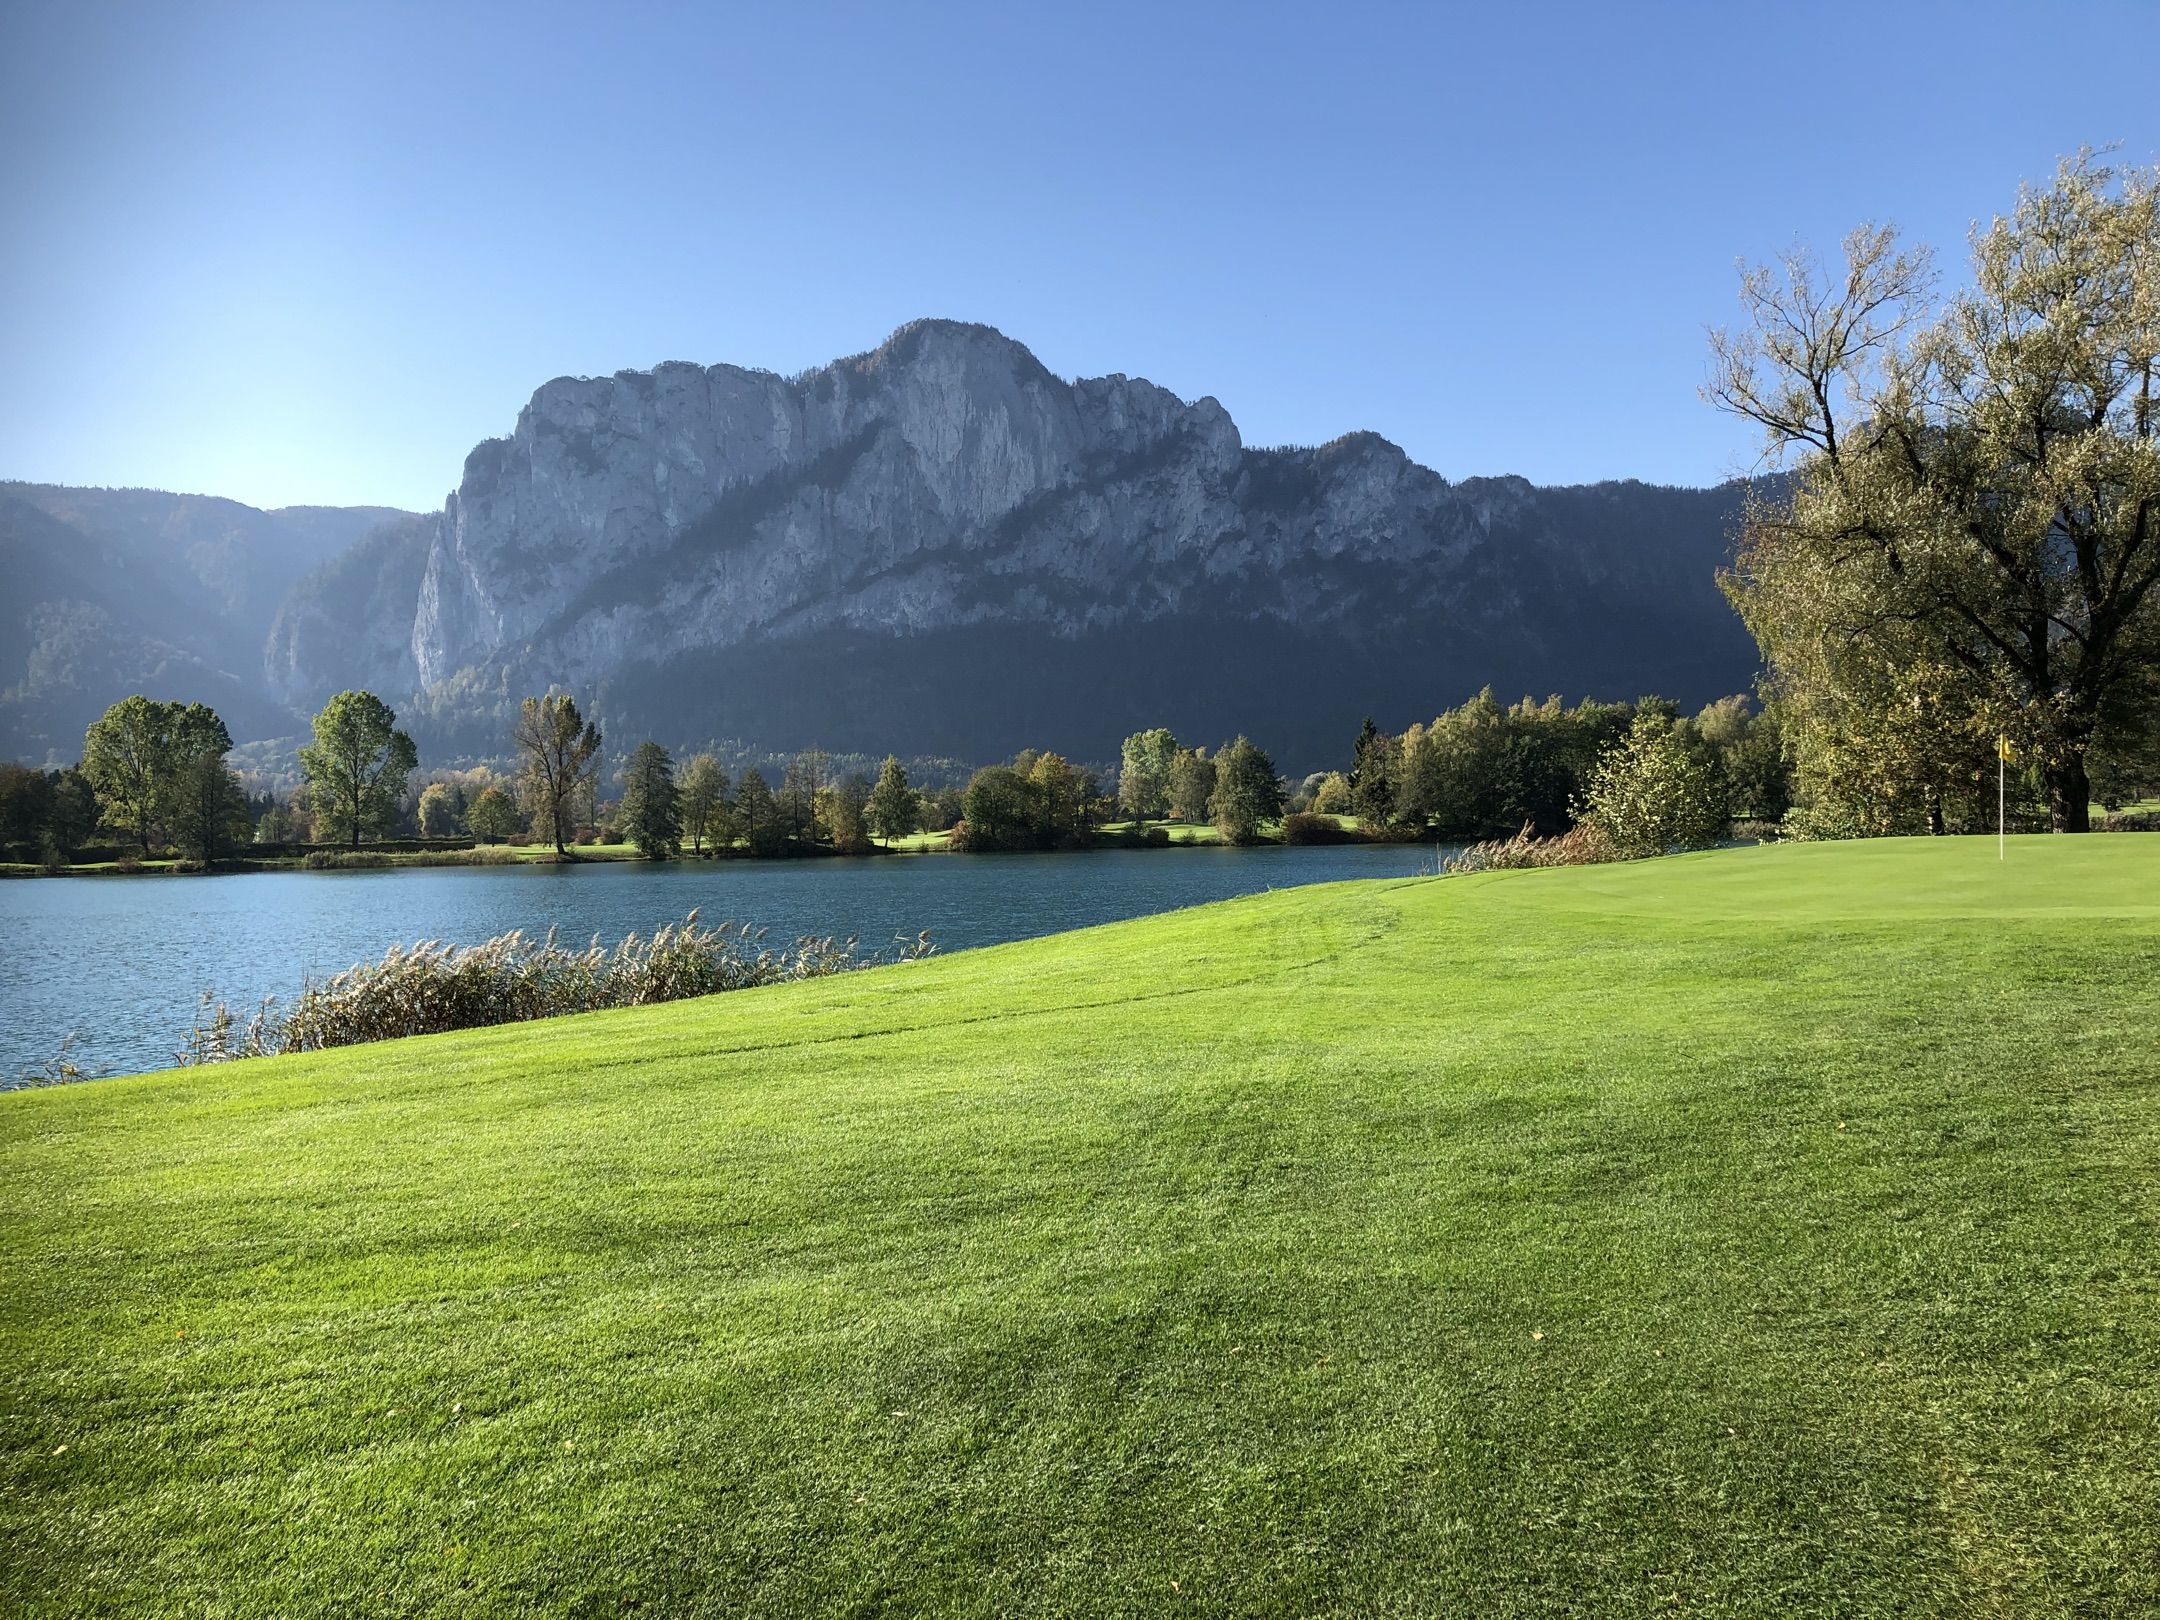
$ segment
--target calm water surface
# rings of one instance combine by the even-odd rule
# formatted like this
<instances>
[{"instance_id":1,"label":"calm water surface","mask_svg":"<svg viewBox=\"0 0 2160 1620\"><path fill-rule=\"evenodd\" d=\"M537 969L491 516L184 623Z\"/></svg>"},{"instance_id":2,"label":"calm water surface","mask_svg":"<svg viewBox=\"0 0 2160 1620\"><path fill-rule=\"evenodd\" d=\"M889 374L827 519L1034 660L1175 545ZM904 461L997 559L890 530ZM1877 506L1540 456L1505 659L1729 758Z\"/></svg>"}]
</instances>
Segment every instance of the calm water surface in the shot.
<instances>
[{"instance_id":1,"label":"calm water surface","mask_svg":"<svg viewBox=\"0 0 2160 1620\"><path fill-rule=\"evenodd\" d=\"M436 868L344 873L265 873L199 877L87 877L0 881L0 1074L49 1059L70 1029L79 1032L76 1061L125 1073L170 1064L206 988L247 1010L265 995L290 996L302 983L423 938L470 945L515 928L538 934L556 926L567 943L646 932L701 907L701 922L750 921L780 940L808 933L857 936L870 949L928 928L941 951L983 945L1127 918L1275 887L1433 870L1431 846L1112 851L1060 856L930 856L861 860Z\"/></svg>"}]
</instances>

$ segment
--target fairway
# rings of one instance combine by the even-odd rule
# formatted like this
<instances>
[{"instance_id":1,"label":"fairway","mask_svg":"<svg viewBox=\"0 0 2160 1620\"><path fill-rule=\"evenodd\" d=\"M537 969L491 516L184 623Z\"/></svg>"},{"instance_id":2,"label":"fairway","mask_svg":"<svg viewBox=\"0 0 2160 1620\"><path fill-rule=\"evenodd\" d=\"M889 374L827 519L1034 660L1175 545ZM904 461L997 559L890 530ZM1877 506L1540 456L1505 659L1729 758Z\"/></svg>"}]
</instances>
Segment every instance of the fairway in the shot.
<instances>
[{"instance_id":1,"label":"fairway","mask_svg":"<svg viewBox=\"0 0 2160 1620\"><path fill-rule=\"evenodd\" d=\"M1756 847L1622 865L1305 888L825 981L520 1027L0 1097L0 1613L30 1615L2148 1615L2160 1607L2160 836L1944 840Z\"/></svg>"}]
</instances>

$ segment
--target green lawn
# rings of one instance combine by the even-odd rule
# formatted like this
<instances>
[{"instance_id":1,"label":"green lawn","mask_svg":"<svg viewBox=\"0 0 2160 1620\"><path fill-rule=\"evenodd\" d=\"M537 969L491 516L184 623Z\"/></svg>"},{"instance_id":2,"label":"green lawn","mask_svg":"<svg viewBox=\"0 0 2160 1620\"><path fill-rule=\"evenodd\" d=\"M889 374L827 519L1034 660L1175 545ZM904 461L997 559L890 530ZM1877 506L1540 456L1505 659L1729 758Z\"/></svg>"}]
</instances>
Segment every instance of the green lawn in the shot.
<instances>
[{"instance_id":1,"label":"green lawn","mask_svg":"<svg viewBox=\"0 0 2160 1620\"><path fill-rule=\"evenodd\" d=\"M1308 888L846 978L516 1029L0 1096L0 1613L234 1616L401 1614L2149 1615L2160 1609L2160 837L1982 840L1758 847L1632 865Z\"/></svg>"}]
</instances>

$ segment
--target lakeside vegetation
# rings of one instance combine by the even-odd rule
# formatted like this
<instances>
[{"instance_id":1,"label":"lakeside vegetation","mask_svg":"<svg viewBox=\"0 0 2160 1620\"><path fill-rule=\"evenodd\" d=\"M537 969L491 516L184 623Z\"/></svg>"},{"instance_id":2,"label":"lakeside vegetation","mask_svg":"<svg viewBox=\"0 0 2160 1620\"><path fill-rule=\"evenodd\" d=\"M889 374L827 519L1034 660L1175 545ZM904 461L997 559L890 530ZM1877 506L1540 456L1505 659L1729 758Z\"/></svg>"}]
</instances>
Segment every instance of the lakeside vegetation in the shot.
<instances>
[{"instance_id":1,"label":"lakeside vegetation","mask_svg":"<svg viewBox=\"0 0 2160 1620\"><path fill-rule=\"evenodd\" d=\"M1421 1612L2131 1614L2160 1603L2159 1280L2149 1227L2160 1202L2160 840L2017 838L2007 864L1971 840L1788 844L1594 868L1296 890L875 972L651 1008L0 1098L8 1445L0 1449L0 1590L11 1613L361 1612L393 1593L402 1612Z\"/></svg>"}]
</instances>

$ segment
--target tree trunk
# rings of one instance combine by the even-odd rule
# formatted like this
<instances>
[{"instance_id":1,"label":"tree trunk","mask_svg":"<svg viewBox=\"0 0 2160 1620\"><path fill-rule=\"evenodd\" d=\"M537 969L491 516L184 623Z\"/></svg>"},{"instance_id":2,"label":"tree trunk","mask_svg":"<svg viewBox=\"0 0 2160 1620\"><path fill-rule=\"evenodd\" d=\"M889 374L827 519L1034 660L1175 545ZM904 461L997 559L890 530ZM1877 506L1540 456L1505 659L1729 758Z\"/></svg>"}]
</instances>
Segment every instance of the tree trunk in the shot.
<instances>
[{"instance_id":1,"label":"tree trunk","mask_svg":"<svg viewBox=\"0 0 2160 1620\"><path fill-rule=\"evenodd\" d=\"M2079 750L2066 756L2060 764L2049 767L2045 775L2050 800L2051 830L2064 833L2090 832L2090 787L2083 750Z\"/></svg>"},{"instance_id":2,"label":"tree trunk","mask_svg":"<svg viewBox=\"0 0 2160 1620\"><path fill-rule=\"evenodd\" d=\"M1929 835L1939 837L1945 835L1946 830L1941 795L1939 790L1931 786L1926 789L1927 826Z\"/></svg>"}]
</instances>

